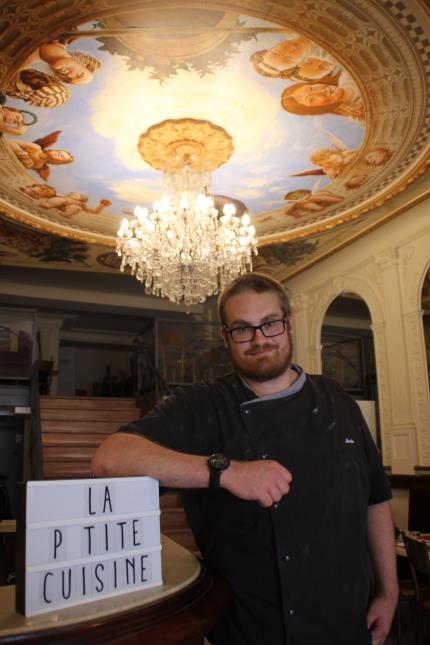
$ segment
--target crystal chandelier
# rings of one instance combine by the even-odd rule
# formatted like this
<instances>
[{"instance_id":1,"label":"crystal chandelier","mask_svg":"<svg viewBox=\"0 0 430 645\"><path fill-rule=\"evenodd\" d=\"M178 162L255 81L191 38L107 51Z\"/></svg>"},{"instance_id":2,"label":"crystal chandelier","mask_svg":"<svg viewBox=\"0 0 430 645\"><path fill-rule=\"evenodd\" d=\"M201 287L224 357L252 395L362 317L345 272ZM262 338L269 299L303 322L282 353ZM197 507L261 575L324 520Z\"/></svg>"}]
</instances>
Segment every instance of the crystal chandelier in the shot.
<instances>
[{"instance_id":1,"label":"crystal chandelier","mask_svg":"<svg viewBox=\"0 0 430 645\"><path fill-rule=\"evenodd\" d=\"M164 163L163 181L165 194L160 200L154 203L152 213L146 208L136 207L133 220L123 219L117 238L117 252L121 259L121 272L128 265L136 278L145 284L145 291L156 296L163 296L176 303L182 303L188 306L204 302L206 298L223 289L235 277L252 269L252 255L257 253L254 228L247 213L238 218L234 204L225 204L223 214L219 214L210 195L210 171L197 165L192 154L185 152L178 163L178 154L174 155L172 164Z\"/></svg>"}]
</instances>

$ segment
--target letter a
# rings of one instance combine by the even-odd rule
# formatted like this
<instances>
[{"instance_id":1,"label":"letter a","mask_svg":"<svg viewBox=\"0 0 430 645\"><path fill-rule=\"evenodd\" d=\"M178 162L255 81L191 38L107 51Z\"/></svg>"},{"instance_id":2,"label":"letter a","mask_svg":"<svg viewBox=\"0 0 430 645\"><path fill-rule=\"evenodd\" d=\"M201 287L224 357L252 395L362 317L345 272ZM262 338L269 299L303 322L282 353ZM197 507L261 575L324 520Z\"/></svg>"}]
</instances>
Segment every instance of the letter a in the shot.
<instances>
[{"instance_id":1,"label":"letter a","mask_svg":"<svg viewBox=\"0 0 430 645\"><path fill-rule=\"evenodd\" d=\"M105 513L107 504L109 504L109 508L111 513L113 512L110 495L109 491L108 486L105 486L104 501L103 509L103 513Z\"/></svg>"}]
</instances>

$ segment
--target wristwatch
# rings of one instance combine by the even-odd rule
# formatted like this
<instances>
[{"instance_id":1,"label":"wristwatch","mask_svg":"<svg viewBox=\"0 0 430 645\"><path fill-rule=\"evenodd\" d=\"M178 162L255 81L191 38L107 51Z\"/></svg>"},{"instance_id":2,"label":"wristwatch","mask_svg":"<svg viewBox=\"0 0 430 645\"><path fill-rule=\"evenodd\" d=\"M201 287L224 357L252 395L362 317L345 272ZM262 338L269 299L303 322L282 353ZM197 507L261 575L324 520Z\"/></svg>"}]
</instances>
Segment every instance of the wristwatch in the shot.
<instances>
[{"instance_id":1,"label":"wristwatch","mask_svg":"<svg viewBox=\"0 0 430 645\"><path fill-rule=\"evenodd\" d=\"M219 453L214 453L208 457L207 463L210 472L209 483L209 489L220 489L220 478L222 473L229 467L230 463L230 459L224 455Z\"/></svg>"}]
</instances>

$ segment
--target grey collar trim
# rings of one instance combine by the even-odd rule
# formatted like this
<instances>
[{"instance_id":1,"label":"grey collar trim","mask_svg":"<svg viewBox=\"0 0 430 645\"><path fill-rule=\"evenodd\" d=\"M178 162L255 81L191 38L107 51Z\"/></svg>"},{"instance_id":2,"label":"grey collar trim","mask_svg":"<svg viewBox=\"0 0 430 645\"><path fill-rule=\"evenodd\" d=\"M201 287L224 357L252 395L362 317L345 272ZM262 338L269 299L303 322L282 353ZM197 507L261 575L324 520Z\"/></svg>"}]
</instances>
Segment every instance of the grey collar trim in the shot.
<instances>
[{"instance_id":1,"label":"grey collar trim","mask_svg":"<svg viewBox=\"0 0 430 645\"><path fill-rule=\"evenodd\" d=\"M284 390L276 393L267 395L261 396L256 395L255 398L245 402L240 405L246 405L259 402L278 399L290 396L295 394L300 391L303 387L306 381L306 375L304 371L301 367L296 364L292 363L291 368L295 370L299 375L298 379L290 386ZM240 375L239 375L246 388L253 391Z\"/></svg>"}]
</instances>

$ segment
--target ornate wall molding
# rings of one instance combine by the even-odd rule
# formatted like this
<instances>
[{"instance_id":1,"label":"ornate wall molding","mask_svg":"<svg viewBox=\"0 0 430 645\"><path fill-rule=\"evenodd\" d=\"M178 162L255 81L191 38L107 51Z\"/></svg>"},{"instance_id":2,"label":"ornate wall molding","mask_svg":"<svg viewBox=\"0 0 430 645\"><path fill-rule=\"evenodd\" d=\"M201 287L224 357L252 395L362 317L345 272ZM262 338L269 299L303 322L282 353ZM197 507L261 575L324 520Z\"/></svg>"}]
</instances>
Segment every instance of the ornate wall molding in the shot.
<instances>
[{"instance_id":1,"label":"ornate wall molding","mask_svg":"<svg viewBox=\"0 0 430 645\"><path fill-rule=\"evenodd\" d=\"M408 226L404 227L394 220L381 234L375 233L351 246L348 252L339 256L337 264L328 259L317 268L310 269L302 278L298 276L290 282L291 288L302 294L316 299L312 308L307 309L309 336L308 345L315 351L319 344L322 321L332 300L344 291L351 291L361 296L369 308L374 339L384 463L392 466L394 472L414 472L415 466L424 466L430 464L430 403L426 353L423 329L423 314L421 300L423 281L430 265L430 236L426 205L422 204L408 212ZM356 262L365 255L367 261ZM342 274L338 273L338 266L342 266Z\"/></svg>"}]
</instances>

